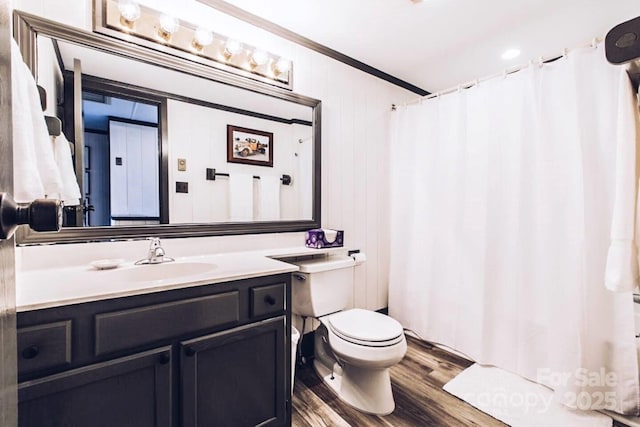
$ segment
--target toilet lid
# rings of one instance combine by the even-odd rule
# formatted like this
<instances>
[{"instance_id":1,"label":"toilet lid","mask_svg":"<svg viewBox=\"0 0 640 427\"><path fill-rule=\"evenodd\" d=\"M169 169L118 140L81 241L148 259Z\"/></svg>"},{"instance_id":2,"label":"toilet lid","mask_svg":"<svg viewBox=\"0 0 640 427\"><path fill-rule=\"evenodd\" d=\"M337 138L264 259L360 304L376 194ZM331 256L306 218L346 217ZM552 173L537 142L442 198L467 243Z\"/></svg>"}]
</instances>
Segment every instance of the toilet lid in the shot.
<instances>
[{"instance_id":1,"label":"toilet lid","mask_svg":"<svg viewBox=\"0 0 640 427\"><path fill-rule=\"evenodd\" d=\"M362 342L385 342L394 340L403 334L403 329L401 324L391 317L372 311L360 309L352 309L332 314L328 319L328 324L336 335L346 338Z\"/></svg>"}]
</instances>

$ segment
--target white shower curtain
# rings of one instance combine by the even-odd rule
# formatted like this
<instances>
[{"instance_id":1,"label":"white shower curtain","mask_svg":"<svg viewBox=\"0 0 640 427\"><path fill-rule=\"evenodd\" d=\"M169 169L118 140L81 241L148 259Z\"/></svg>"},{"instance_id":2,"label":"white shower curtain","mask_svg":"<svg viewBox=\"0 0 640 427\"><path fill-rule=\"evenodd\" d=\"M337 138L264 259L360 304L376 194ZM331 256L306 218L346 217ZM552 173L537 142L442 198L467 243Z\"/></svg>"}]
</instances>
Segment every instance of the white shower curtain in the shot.
<instances>
[{"instance_id":1,"label":"white shower curtain","mask_svg":"<svg viewBox=\"0 0 640 427\"><path fill-rule=\"evenodd\" d=\"M392 113L391 256L389 302L389 314L424 338L461 351L479 363L497 366L554 388L556 399L571 407L613 410L634 415L639 409L638 365L634 332L633 303L630 291L614 293L605 288L604 280L616 192L624 179L627 191L635 191L635 103L628 78L622 68L607 64L602 47L574 50L566 57L542 66L534 65L504 78L496 78L467 89L399 109ZM619 173L631 163L632 177Z\"/></svg>"}]
</instances>

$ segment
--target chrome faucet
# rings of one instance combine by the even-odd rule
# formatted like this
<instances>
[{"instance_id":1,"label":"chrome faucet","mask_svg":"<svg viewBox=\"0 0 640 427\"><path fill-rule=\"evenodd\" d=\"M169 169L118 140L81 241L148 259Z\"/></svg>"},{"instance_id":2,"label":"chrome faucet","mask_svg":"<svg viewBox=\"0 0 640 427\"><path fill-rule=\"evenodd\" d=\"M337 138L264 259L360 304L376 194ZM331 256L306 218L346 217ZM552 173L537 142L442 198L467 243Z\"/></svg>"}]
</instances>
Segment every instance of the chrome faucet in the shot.
<instances>
[{"instance_id":1,"label":"chrome faucet","mask_svg":"<svg viewBox=\"0 0 640 427\"><path fill-rule=\"evenodd\" d=\"M155 237L151 237L146 240L150 240L150 244L148 252L147 257L136 262L135 265L146 264L159 264L161 263L175 261L173 258L165 256L165 252L160 243L160 238Z\"/></svg>"}]
</instances>

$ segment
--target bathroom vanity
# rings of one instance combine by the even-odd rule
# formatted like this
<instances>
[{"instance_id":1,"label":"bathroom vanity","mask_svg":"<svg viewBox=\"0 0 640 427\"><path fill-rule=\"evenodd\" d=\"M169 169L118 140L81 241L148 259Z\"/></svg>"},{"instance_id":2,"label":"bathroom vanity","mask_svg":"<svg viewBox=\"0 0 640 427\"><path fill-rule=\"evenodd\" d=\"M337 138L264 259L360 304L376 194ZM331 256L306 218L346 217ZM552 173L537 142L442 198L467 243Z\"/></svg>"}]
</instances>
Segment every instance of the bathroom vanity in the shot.
<instances>
[{"instance_id":1,"label":"bathroom vanity","mask_svg":"<svg viewBox=\"0 0 640 427\"><path fill-rule=\"evenodd\" d=\"M253 277L224 281L225 272L210 276L211 283L206 283L206 275L180 283L158 284L154 287L122 289L105 297L98 294L93 300L87 296L61 303L43 302L19 305L17 318L18 328L19 426L26 426L219 426L290 425L290 297L290 273L296 267L260 256L273 266L269 269L256 267L235 277ZM107 272L83 269L59 273L84 277L96 277ZM85 284L85 288L97 287L98 279ZM26 288L38 278L33 274L27 281Z\"/></svg>"}]
</instances>

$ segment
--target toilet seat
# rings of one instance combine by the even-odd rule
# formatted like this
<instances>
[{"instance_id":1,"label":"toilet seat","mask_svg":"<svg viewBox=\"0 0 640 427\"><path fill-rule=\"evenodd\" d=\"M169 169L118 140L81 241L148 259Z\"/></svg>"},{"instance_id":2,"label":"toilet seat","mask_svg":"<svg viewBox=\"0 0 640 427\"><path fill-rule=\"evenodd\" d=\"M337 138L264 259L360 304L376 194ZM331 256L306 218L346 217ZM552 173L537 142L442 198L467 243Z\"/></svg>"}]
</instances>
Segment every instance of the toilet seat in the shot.
<instances>
[{"instance_id":1,"label":"toilet seat","mask_svg":"<svg viewBox=\"0 0 640 427\"><path fill-rule=\"evenodd\" d=\"M403 328L400 323L391 318L376 312L358 309L353 309L327 315L319 318L322 324L316 331L314 342L314 368L323 380L337 395L343 402L365 413L384 415L390 414L395 408L390 376L390 368L402 360L408 350Z\"/></svg>"},{"instance_id":2,"label":"toilet seat","mask_svg":"<svg viewBox=\"0 0 640 427\"><path fill-rule=\"evenodd\" d=\"M382 314L372 311L360 309L351 309L326 316L324 323L336 337L353 344L369 347L385 347L395 345L404 340L404 334L402 326L399 322L392 318Z\"/></svg>"}]
</instances>

